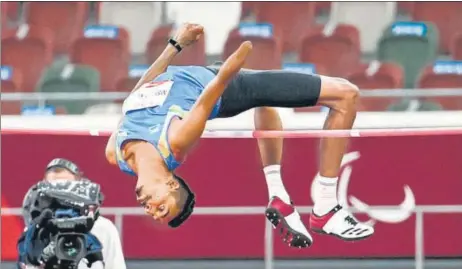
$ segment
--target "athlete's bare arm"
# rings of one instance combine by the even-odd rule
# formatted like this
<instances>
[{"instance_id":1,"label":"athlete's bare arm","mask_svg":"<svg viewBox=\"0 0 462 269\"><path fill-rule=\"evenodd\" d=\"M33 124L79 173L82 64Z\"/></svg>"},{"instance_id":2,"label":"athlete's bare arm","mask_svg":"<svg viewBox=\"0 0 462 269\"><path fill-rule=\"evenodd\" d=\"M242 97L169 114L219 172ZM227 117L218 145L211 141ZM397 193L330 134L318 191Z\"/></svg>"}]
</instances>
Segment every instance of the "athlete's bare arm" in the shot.
<instances>
[{"instance_id":1,"label":"athlete's bare arm","mask_svg":"<svg viewBox=\"0 0 462 269\"><path fill-rule=\"evenodd\" d=\"M172 123L171 127L171 131L169 134L170 146L173 152L178 153L180 156L186 154L200 138L205 128L206 123L217 101L223 93L226 86L230 80L241 68L244 64L247 57L253 48L251 42L246 41L225 61L217 75L206 87L195 103L189 113L185 116L183 120Z\"/></svg>"},{"instance_id":2,"label":"athlete's bare arm","mask_svg":"<svg viewBox=\"0 0 462 269\"><path fill-rule=\"evenodd\" d=\"M132 91L133 92L137 90L144 84L153 80L158 76L164 72L178 53L178 51L175 47L170 44L169 43L161 54L140 79ZM179 45L183 48L192 44L198 40L203 33L203 27L197 24L186 23L180 28L173 39L177 41ZM116 131L114 131L108 140L105 151L105 155L108 162L113 165L117 165L116 155L115 148L115 141Z\"/></svg>"},{"instance_id":3,"label":"athlete's bare arm","mask_svg":"<svg viewBox=\"0 0 462 269\"><path fill-rule=\"evenodd\" d=\"M178 53L176 48L169 43L161 54L141 78L132 91L135 91L141 87L142 85L155 79L159 75L165 72L165 71L170 64L173 59ZM197 24L188 24L183 25L183 27L179 29L177 33L173 39L177 41L179 45L183 48L192 44L198 40L203 33L203 27Z\"/></svg>"}]
</instances>

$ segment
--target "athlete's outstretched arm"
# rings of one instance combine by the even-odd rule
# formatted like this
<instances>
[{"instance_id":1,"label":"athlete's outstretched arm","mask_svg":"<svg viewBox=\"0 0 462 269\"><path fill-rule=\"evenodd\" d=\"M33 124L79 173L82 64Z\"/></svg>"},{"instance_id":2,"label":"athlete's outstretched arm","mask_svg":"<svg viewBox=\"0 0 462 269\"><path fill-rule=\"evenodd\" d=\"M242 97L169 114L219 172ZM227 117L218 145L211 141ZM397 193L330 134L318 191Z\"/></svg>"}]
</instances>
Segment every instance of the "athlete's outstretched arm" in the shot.
<instances>
[{"instance_id":1,"label":"athlete's outstretched arm","mask_svg":"<svg viewBox=\"0 0 462 269\"><path fill-rule=\"evenodd\" d=\"M137 90L144 84L151 81L164 72L170 64L173 59L179 52L174 46L169 43L161 54L140 79L132 91L132 92ZM187 23L180 28L177 33L173 39L178 42L181 48L183 48L192 44L198 40L203 33L203 27L197 24L193 24Z\"/></svg>"},{"instance_id":2,"label":"athlete's outstretched arm","mask_svg":"<svg viewBox=\"0 0 462 269\"><path fill-rule=\"evenodd\" d=\"M241 68L244 64L247 57L252 49L252 45L250 41L246 41L227 59L220 69L216 77L207 85L202 93L196 101L190 112L186 115L179 125L169 136L170 144L171 148L174 152L185 153L199 140L205 128L206 123L215 105L220 97L223 93L226 86L230 80Z\"/></svg>"},{"instance_id":3,"label":"athlete's outstretched arm","mask_svg":"<svg viewBox=\"0 0 462 269\"><path fill-rule=\"evenodd\" d=\"M155 79L156 77L164 72L173 59L179 52L174 46L169 43L161 54L140 79L132 91L132 92L138 90L142 85ZM181 48L191 45L199 39L203 33L203 26L196 24L186 23L180 28L173 39L178 42ZM110 164L117 165L116 155L115 148L115 137L116 131L114 131L108 140L105 151L105 155L107 160ZM119 126L121 122L120 120Z\"/></svg>"}]
</instances>

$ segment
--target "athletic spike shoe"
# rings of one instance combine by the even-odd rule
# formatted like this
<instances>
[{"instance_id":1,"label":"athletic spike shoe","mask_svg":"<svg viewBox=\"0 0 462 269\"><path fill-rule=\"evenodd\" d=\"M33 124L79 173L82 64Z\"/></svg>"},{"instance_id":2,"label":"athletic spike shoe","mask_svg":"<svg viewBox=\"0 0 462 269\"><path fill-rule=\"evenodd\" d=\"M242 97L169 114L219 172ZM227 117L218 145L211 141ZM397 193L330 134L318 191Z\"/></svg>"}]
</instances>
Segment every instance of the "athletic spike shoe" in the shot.
<instances>
[{"instance_id":1,"label":"athletic spike shoe","mask_svg":"<svg viewBox=\"0 0 462 269\"><path fill-rule=\"evenodd\" d=\"M350 213L339 205L336 205L330 212L323 216L318 216L313 213L310 216L310 227L312 231L322 234L326 234L335 236L345 241L356 241L364 239L370 237L375 232L373 227L360 222Z\"/></svg>"},{"instance_id":2,"label":"athletic spike shoe","mask_svg":"<svg viewBox=\"0 0 462 269\"><path fill-rule=\"evenodd\" d=\"M299 214L296 210L292 203L288 204L283 201L278 197L274 196L271 199L265 212L267 218L272 224L274 229L278 230L284 242L288 244L290 247L301 248L305 248L311 246L313 242L313 240L311 236L302 222Z\"/></svg>"}]
</instances>

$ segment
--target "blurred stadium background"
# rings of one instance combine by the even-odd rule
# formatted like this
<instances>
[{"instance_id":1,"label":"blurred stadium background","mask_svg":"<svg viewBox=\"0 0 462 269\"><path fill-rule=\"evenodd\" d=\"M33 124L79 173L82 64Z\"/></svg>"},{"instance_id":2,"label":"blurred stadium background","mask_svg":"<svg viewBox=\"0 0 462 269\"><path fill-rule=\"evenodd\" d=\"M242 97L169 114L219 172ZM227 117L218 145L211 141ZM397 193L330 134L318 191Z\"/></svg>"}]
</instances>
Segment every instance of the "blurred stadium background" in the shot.
<instances>
[{"instance_id":1,"label":"blurred stadium background","mask_svg":"<svg viewBox=\"0 0 462 269\"><path fill-rule=\"evenodd\" d=\"M225 59L243 40L252 40L255 49L245 67L257 69L280 68L346 78L359 86L362 92L356 128L441 127L462 126L462 2L324 2L1 2L1 101L2 129L23 128L62 130L112 130L120 114L122 101L149 65L156 59L177 25L187 21L205 25L205 36L196 45L184 51L173 62L177 65L204 65ZM141 215L133 197L134 181L104 163L103 157L104 137L2 134L2 207L16 212L28 187L39 178L46 163L53 157L66 157L78 163L89 177L101 183L106 194L106 215L115 221L121 232L129 268L271 268L400 268L437 269L462 268L462 164L462 139L458 136L409 137L399 138L363 138L353 140L349 157L342 176L344 201L362 213L360 218L377 220L377 234L369 240L354 244L347 244L331 238L315 237L315 247L306 251L292 250L265 233L264 218L259 212L267 200L254 140L205 139L192 159L180 172L192 181L199 198L200 214L185 227L177 231L161 230ZM290 139L285 146L284 175L296 204L311 205L309 197L311 180L316 172L316 139ZM13 268L12 261L16 258L15 241L23 227L20 217L2 214L2 268ZM320 128L325 115L322 108L281 110L286 127L290 129ZM211 123L210 129L251 129L252 117L247 114L239 118ZM362 207L355 196L372 206L397 205L403 200L403 188L406 184L404 202L389 212ZM203 156L216 156L222 152L217 159L211 160Z\"/></svg>"}]
</instances>

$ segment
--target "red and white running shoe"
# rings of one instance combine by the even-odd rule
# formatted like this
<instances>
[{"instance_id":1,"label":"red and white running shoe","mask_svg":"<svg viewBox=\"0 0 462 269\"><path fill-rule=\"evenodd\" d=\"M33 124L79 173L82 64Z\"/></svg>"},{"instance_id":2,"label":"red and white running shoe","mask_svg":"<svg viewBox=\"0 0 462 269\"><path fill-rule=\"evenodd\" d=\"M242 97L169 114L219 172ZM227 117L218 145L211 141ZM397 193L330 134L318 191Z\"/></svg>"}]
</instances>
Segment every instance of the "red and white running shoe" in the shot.
<instances>
[{"instance_id":1,"label":"red and white running shoe","mask_svg":"<svg viewBox=\"0 0 462 269\"><path fill-rule=\"evenodd\" d=\"M373 227L360 222L350 213L339 205L338 205L327 214L323 216L318 216L313 213L310 216L310 226L311 230L318 233L332 235L337 237L345 241L355 241L364 239L370 236L375 232Z\"/></svg>"},{"instance_id":2,"label":"red and white running shoe","mask_svg":"<svg viewBox=\"0 0 462 269\"><path fill-rule=\"evenodd\" d=\"M313 240L311 236L302 222L299 214L296 210L293 204L288 204L283 201L278 197L274 196L271 199L265 212L267 218L273 225L274 229L278 229L282 237L284 242L288 243L292 247L305 248L311 246L313 242Z\"/></svg>"}]
</instances>

